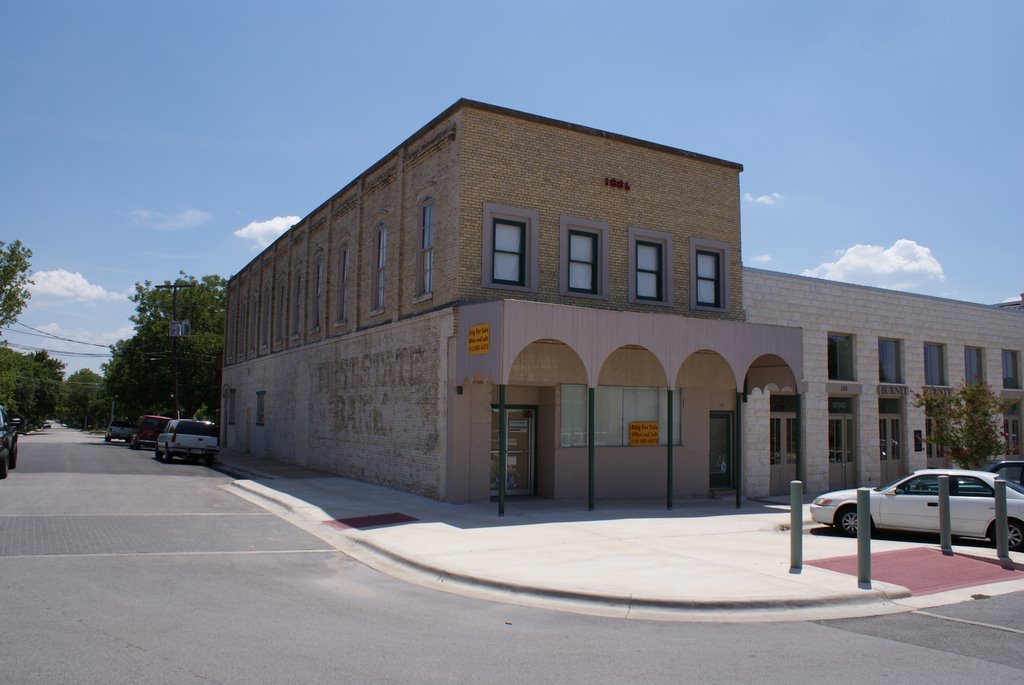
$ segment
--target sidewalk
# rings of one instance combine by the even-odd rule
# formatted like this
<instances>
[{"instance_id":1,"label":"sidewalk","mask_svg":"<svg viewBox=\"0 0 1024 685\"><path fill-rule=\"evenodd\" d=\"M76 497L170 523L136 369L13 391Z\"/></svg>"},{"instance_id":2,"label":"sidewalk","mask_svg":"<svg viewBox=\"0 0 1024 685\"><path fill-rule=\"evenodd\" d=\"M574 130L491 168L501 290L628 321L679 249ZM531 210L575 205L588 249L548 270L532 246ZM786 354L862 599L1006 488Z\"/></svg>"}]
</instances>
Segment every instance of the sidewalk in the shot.
<instances>
[{"instance_id":1,"label":"sidewalk","mask_svg":"<svg viewBox=\"0 0 1024 685\"><path fill-rule=\"evenodd\" d=\"M999 568L994 550L979 543L955 546L953 558L939 555L937 538L873 539L873 581L869 589L859 588L856 573L856 541L815 525L804 510L803 568L790 571L789 504L748 501L738 510L734 500L677 500L671 512L662 501L597 501L595 511L587 511L586 502L508 498L504 517L498 516L496 503L453 505L304 468L223 451L218 469L237 479L230 487L234 493L280 514L367 565L398 578L432 588L493 600L607 616L672 620L750 621L837 618L899 612L1024 590L1024 556L1015 553L1016 570Z\"/></svg>"}]
</instances>

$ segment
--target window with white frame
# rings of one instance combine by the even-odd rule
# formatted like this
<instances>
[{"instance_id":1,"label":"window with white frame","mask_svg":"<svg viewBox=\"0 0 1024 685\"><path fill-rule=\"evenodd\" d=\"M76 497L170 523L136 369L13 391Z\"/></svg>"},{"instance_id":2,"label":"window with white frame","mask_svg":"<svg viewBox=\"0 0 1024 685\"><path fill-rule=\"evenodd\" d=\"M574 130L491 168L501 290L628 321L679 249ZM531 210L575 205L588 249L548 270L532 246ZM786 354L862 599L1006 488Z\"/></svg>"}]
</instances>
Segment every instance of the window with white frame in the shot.
<instances>
[{"instance_id":1,"label":"window with white frame","mask_svg":"<svg viewBox=\"0 0 1024 685\"><path fill-rule=\"evenodd\" d=\"M428 197L423 203L421 211L419 277L417 295L423 296L433 293L433 251L435 232L435 206L432 198Z\"/></svg>"},{"instance_id":2,"label":"window with white frame","mask_svg":"<svg viewBox=\"0 0 1024 685\"><path fill-rule=\"evenodd\" d=\"M594 432L595 446L630 446L630 424L634 422L657 422L659 427L659 444L667 446L668 434L668 401L666 388L605 386L599 386L595 391L595 409ZM587 443L588 394L586 385L565 384L560 386L561 447L585 447ZM675 389L673 399L673 444L682 445L682 389Z\"/></svg>"},{"instance_id":3,"label":"window with white frame","mask_svg":"<svg viewBox=\"0 0 1024 685\"><path fill-rule=\"evenodd\" d=\"M945 350L943 344L933 343L924 343L923 349L924 357L925 385L934 386L947 386L946 375Z\"/></svg>"},{"instance_id":4,"label":"window with white frame","mask_svg":"<svg viewBox=\"0 0 1024 685\"><path fill-rule=\"evenodd\" d=\"M628 245L629 292L628 297L630 303L672 305L672 275L670 267L672 247L671 236L667 233L629 226L627 230Z\"/></svg>"},{"instance_id":5,"label":"window with white frame","mask_svg":"<svg viewBox=\"0 0 1024 685\"><path fill-rule=\"evenodd\" d=\"M563 216L560 220L560 252L559 287L560 295L601 299L608 299L608 224L580 218Z\"/></svg>"},{"instance_id":6,"label":"window with white frame","mask_svg":"<svg viewBox=\"0 0 1024 685\"><path fill-rule=\"evenodd\" d=\"M535 292L538 288L538 272L539 266L538 247L539 213L535 211L489 203L485 203L483 211L482 255L481 269L483 287L490 288Z\"/></svg>"},{"instance_id":7,"label":"window with white frame","mask_svg":"<svg viewBox=\"0 0 1024 685\"><path fill-rule=\"evenodd\" d=\"M965 383L972 385L979 384L984 382L983 356L983 349L974 347L965 347L964 353L965 369Z\"/></svg>"},{"instance_id":8,"label":"window with white frame","mask_svg":"<svg viewBox=\"0 0 1024 685\"><path fill-rule=\"evenodd\" d=\"M1013 350L1002 350L1002 358L1003 388L1010 389L1021 389L1021 383L1019 361L1019 355L1017 351Z\"/></svg>"},{"instance_id":9,"label":"window with white frame","mask_svg":"<svg viewBox=\"0 0 1024 685\"><path fill-rule=\"evenodd\" d=\"M690 307L695 309L716 310L727 310L730 305L730 294L728 274L730 247L728 243L695 238L690 240Z\"/></svg>"},{"instance_id":10,"label":"window with white frame","mask_svg":"<svg viewBox=\"0 0 1024 685\"><path fill-rule=\"evenodd\" d=\"M373 296L372 309L375 311L380 311L384 309L385 301L386 271L387 261L387 228L382 226L377 230L376 251L376 255L373 285Z\"/></svg>"},{"instance_id":11,"label":"window with white frame","mask_svg":"<svg viewBox=\"0 0 1024 685\"><path fill-rule=\"evenodd\" d=\"M337 322L347 322L348 312L349 268L350 257L349 256L349 248L347 244L342 246L339 257L338 280L338 299Z\"/></svg>"},{"instance_id":12,"label":"window with white frame","mask_svg":"<svg viewBox=\"0 0 1024 685\"><path fill-rule=\"evenodd\" d=\"M895 339L880 338L878 342L878 359L879 383L903 383L902 373L900 347L900 341Z\"/></svg>"}]
</instances>

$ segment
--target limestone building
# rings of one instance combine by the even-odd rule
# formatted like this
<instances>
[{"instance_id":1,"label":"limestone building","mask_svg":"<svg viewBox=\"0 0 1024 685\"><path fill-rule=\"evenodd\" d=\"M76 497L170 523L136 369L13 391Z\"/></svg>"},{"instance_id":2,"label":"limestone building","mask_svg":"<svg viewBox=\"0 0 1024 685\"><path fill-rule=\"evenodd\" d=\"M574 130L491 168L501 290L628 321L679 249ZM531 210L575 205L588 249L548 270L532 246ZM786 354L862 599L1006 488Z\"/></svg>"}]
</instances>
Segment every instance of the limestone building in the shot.
<instances>
[{"instance_id":1,"label":"limestone building","mask_svg":"<svg viewBox=\"0 0 1024 685\"><path fill-rule=\"evenodd\" d=\"M705 496L716 490L756 497L780 491L798 473L818 492L835 483L831 434L838 414L854 421L843 426L844 477L866 484L883 475L875 433L894 409L900 421L886 424L884 438L902 446L923 421L893 387L916 388L924 342L946 345L947 357L976 348L991 378L1008 352L1019 366L1024 313L929 299L741 268L739 164L686 151L472 101L461 99L302 219L229 280L224 354L223 445L457 503L520 494L594 502L603 498ZM903 343L900 381L875 379L871 350L883 338ZM899 328L879 319L873 297L912 311ZM986 337L949 337L948 323L957 319L994 327ZM851 357L854 371L832 380L830 349ZM924 456L904 451L900 469L925 464Z\"/></svg>"}]
</instances>

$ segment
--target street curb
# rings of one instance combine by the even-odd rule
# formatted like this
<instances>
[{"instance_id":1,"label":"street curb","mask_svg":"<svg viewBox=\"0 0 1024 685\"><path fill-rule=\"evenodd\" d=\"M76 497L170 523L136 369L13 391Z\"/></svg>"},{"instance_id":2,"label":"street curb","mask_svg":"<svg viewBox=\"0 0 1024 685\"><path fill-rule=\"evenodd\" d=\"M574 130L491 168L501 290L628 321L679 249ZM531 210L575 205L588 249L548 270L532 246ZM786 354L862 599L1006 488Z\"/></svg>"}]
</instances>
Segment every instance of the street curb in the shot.
<instances>
[{"instance_id":1,"label":"street curb","mask_svg":"<svg viewBox=\"0 0 1024 685\"><path fill-rule=\"evenodd\" d=\"M343 535L351 545L338 550L383 573L394 567L417 577L428 586L445 585L449 588L462 587L471 591L486 591L514 597L588 605L597 608L622 610L627 613L633 610L647 610L681 612L722 612L760 614L775 611L812 610L841 606L857 606L887 604L911 597L910 591L904 587L885 584L883 588L820 597L785 599L675 599L629 594L606 594L576 590L538 587L500 579L487 578L456 572L400 554L385 546L358 535L331 528L332 533ZM333 518L321 509L295 497L250 480L236 480L230 486L278 506L313 523L326 524Z\"/></svg>"},{"instance_id":2,"label":"street curb","mask_svg":"<svg viewBox=\"0 0 1024 685\"><path fill-rule=\"evenodd\" d=\"M360 538L353 540L356 545L384 558L389 562L429 576L442 583L447 582L509 594L601 605L626 609L649 609L687 611L741 611L761 612L773 610L816 609L841 605L875 604L894 601L911 597L910 591L898 586L886 585L894 590L876 589L825 597L793 599L758 599L732 600L719 598L706 600L694 599L674 599L627 594L605 594L565 589L545 588L453 572L440 567L406 557L372 541Z\"/></svg>"}]
</instances>

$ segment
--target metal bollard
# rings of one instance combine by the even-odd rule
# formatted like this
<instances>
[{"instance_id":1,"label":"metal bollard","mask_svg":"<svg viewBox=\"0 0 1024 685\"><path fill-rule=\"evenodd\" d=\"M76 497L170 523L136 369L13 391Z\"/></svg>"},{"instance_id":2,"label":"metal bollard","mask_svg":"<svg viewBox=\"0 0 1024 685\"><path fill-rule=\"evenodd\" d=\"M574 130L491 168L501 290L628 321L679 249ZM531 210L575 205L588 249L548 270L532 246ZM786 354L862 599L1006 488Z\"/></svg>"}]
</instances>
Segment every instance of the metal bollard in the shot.
<instances>
[{"instance_id":1,"label":"metal bollard","mask_svg":"<svg viewBox=\"0 0 1024 685\"><path fill-rule=\"evenodd\" d=\"M1006 482L999 477L995 481L995 501L996 517L995 521L997 556L1004 567L1010 569L1015 568L1009 556L1008 539L1008 522L1006 490Z\"/></svg>"},{"instance_id":2,"label":"metal bollard","mask_svg":"<svg viewBox=\"0 0 1024 685\"><path fill-rule=\"evenodd\" d=\"M950 496L949 475L938 475L939 497L938 505L939 507L940 529L940 544L942 553L947 556L953 554L952 545L951 527L950 506Z\"/></svg>"},{"instance_id":3,"label":"metal bollard","mask_svg":"<svg viewBox=\"0 0 1024 685\"><path fill-rule=\"evenodd\" d=\"M790 520L791 564L790 573L800 573L802 569L802 544L803 522L803 485L801 481L795 480L790 482L790 499L791 515Z\"/></svg>"},{"instance_id":4,"label":"metal bollard","mask_svg":"<svg viewBox=\"0 0 1024 685\"><path fill-rule=\"evenodd\" d=\"M857 534L858 568L858 586L862 589L871 589L871 556L870 533L870 489L862 487L857 490Z\"/></svg>"}]
</instances>

